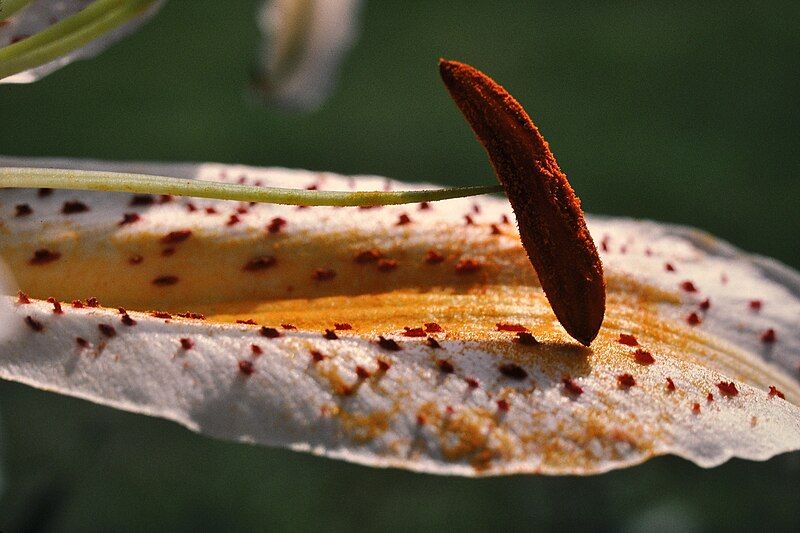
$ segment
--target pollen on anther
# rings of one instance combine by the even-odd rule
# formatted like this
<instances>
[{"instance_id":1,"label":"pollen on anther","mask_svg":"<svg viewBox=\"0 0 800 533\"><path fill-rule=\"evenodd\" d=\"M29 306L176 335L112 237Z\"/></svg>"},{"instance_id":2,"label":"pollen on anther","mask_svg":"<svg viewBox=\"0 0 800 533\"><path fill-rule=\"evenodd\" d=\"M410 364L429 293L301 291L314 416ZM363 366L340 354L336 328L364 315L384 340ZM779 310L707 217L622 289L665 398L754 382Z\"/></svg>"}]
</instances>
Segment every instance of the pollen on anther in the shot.
<instances>
[{"instance_id":1,"label":"pollen on anther","mask_svg":"<svg viewBox=\"0 0 800 533\"><path fill-rule=\"evenodd\" d=\"M348 323L334 323L334 329L338 331L341 331L352 330L352 325Z\"/></svg>"},{"instance_id":2,"label":"pollen on anther","mask_svg":"<svg viewBox=\"0 0 800 533\"><path fill-rule=\"evenodd\" d=\"M424 325L425 329L425 332L430 333L436 333L444 331L438 323L432 322L429 323L425 323Z\"/></svg>"}]
</instances>

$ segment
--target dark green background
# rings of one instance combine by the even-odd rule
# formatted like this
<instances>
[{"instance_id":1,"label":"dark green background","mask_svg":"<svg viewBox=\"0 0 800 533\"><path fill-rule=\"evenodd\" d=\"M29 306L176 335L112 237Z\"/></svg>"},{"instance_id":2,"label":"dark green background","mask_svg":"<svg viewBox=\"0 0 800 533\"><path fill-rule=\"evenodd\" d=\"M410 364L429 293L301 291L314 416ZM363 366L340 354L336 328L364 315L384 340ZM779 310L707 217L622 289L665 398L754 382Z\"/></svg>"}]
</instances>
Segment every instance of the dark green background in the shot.
<instances>
[{"instance_id":1,"label":"dark green background","mask_svg":"<svg viewBox=\"0 0 800 533\"><path fill-rule=\"evenodd\" d=\"M0 152L7 154L177 161L189 160L289 166L456 184L493 182L487 159L437 79L436 59L441 56L467 61L490 73L520 100L543 131L589 212L650 218L702 227L750 251L772 256L800 268L800 158L797 147L800 124L800 9L797 2L634 4L536 2L448 2L372 1L365 6L361 39L344 64L341 83L330 101L314 114L299 116L255 106L245 91L259 35L253 17L257 3L213 0L171 1L153 22L97 59L75 64L31 86L0 86ZM288 452L213 441L163 421L136 416L0 382L0 412L3 418L5 492L0 502L0 530L132 530L413 528L516 529L569 526L631 529L669 525L707 529L796 526L800 509L800 457L797 453L762 463L736 461L707 472L674 457L654 460L641 467L585 479L521 477L479 480L454 479L364 468Z\"/></svg>"}]
</instances>

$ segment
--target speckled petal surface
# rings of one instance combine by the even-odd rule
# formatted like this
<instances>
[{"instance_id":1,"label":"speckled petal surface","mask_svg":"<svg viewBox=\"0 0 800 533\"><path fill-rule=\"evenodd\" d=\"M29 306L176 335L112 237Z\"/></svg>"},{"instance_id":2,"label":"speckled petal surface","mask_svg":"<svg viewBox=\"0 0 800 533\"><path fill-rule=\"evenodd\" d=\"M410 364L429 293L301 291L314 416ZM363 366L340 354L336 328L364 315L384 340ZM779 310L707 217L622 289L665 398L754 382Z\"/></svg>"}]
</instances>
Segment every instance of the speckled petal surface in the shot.
<instances>
[{"instance_id":1,"label":"speckled petal surface","mask_svg":"<svg viewBox=\"0 0 800 533\"><path fill-rule=\"evenodd\" d=\"M93 0L34 0L29 4L0 24L0 46L5 46L44 30L53 24L75 14L90 4ZM77 60L92 58L116 42L131 34L142 24L151 18L162 6L165 0L161 0L151 6L139 16L72 52L38 67L1 79L0 83L31 83Z\"/></svg>"},{"instance_id":2,"label":"speckled petal surface","mask_svg":"<svg viewBox=\"0 0 800 533\"><path fill-rule=\"evenodd\" d=\"M0 255L28 300L11 295L3 301L14 330L0 342L0 377L130 411L166 418L213 437L284 447L375 466L469 476L519 473L590 474L632 465L658 455L676 454L708 468L733 457L761 460L800 448L800 275L771 260L749 256L700 231L651 222L589 216L587 222L601 253L608 284L608 304L604 325L590 349L573 342L554 318L521 245L507 201L491 197L379 208L311 208L65 191L0 190ZM345 177L327 173L208 164L164 165L0 158L0 166L44 166L129 171L277 186L337 190L417 187L373 176Z\"/></svg>"}]
</instances>

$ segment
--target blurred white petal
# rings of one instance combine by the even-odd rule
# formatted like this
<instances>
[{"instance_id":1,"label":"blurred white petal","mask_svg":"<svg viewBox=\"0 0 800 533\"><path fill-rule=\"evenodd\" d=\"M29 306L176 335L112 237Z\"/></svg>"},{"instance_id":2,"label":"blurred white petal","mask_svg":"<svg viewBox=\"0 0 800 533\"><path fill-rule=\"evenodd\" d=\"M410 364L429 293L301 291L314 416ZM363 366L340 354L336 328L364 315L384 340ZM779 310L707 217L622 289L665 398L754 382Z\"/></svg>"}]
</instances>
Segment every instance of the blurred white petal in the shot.
<instances>
[{"instance_id":1,"label":"blurred white petal","mask_svg":"<svg viewBox=\"0 0 800 533\"><path fill-rule=\"evenodd\" d=\"M340 65L358 35L358 16L361 4L360 0L270 0L264 3L259 18L259 25L263 35L263 41L256 88L265 99L278 106L306 111L315 109L322 104L336 84Z\"/></svg>"},{"instance_id":2,"label":"blurred white petal","mask_svg":"<svg viewBox=\"0 0 800 533\"><path fill-rule=\"evenodd\" d=\"M35 0L0 25L0 48L22 39L31 36L76 13L92 3L92 0ZM0 83L31 83L77 60L93 58L111 45L132 33L159 11L166 0L159 0L146 10L141 15L68 54L40 66L0 79Z\"/></svg>"},{"instance_id":3,"label":"blurred white petal","mask_svg":"<svg viewBox=\"0 0 800 533\"><path fill-rule=\"evenodd\" d=\"M505 198L458 199L430 205L375 208L298 208L185 199L131 206L131 195L56 191L42 198L32 190L0 191L0 253L30 297L69 300L97 296L105 307L75 309L65 302L63 315L43 300L14 305L14 322L29 324L0 345L0 377L134 412L163 417L214 437L294 449L375 466L390 466L441 474L494 475L514 473L591 474L635 464L657 455L676 454L708 468L734 457L760 460L800 448L800 275L771 260L749 256L700 231L652 222L589 216L589 227L600 246L608 282L608 312L599 336L588 350L571 341L549 309L512 224L501 224L502 215L513 215ZM326 173L207 164L173 165L0 158L0 166L47 166L136 171L193 178L328 189L411 187L377 177L350 178ZM498 331L497 323L522 324L542 343L533 347L514 342L514 332ZM618 342L621 334L631 335L655 358L652 364L636 363L635 348ZM152 310L204 312L206 320L154 317ZM372 248L396 263L357 262L353 257ZM479 270L459 273L454 266L466 258L479 262ZM63 214L65 202L82 201L88 211ZM322 335L337 323L353 325L330 340ZM379 335L398 341L400 352L378 344ZM570 395L563 380L567 374L584 393ZM444 330L410 337L434 321ZM424 258L433 248L444 261L429 265ZM276 328L278 338L260 335L260 325ZM126 325L117 307L124 306L136 325ZM617 378L627 373L636 385L622 388ZM29 216L13 216L22 203L31 207ZM442 348L428 347L425 335L435 338ZM775 332L774 343L761 340L769 329ZM692 312L702 323L688 324ZM252 318L258 326L235 322Z\"/></svg>"}]
</instances>

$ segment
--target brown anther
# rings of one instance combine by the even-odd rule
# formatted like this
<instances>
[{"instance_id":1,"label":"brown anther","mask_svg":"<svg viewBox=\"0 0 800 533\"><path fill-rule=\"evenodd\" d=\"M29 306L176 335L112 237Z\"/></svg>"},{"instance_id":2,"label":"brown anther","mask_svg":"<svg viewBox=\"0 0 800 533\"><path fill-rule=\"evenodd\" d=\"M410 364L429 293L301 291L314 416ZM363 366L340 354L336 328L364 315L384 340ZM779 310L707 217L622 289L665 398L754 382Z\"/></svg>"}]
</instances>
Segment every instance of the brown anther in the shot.
<instances>
[{"instance_id":1,"label":"brown anther","mask_svg":"<svg viewBox=\"0 0 800 533\"><path fill-rule=\"evenodd\" d=\"M543 289L557 317L568 333L587 347L597 335L603 320L605 308L605 284L602 267L595 245L587 229L579 201L546 142L523 108L508 92L486 75L470 66L452 61L440 60L440 74L450 94L486 150L500 182L504 188L516 215L523 245L537 273Z\"/></svg>"}]
</instances>

